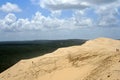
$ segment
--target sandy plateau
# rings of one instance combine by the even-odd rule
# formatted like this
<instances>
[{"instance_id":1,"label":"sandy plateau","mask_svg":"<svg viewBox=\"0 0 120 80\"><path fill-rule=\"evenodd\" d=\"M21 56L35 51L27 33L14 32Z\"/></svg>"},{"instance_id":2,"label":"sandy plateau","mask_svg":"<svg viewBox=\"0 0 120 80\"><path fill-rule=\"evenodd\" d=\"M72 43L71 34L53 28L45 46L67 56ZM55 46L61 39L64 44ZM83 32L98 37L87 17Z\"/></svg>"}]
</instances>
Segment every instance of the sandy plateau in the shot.
<instances>
[{"instance_id":1,"label":"sandy plateau","mask_svg":"<svg viewBox=\"0 0 120 80\"><path fill-rule=\"evenodd\" d=\"M120 40L115 40L107 38L98 38L96 39L87 41L86 43L80 46L74 46L63 48L61 48L51 53L45 54L45 55L30 59L20 61L10 68L0 74L0 80L120 80Z\"/></svg>"}]
</instances>

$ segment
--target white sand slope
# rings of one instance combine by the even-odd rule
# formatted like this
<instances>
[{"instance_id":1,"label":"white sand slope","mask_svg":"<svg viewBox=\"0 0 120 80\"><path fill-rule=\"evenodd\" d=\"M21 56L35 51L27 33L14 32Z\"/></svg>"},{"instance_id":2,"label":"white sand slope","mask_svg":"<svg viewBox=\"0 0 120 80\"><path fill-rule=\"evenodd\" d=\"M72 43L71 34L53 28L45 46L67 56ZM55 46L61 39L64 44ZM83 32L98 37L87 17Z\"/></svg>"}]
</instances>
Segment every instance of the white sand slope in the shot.
<instances>
[{"instance_id":1,"label":"white sand slope","mask_svg":"<svg viewBox=\"0 0 120 80\"><path fill-rule=\"evenodd\" d=\"M81 46L74 46L65 48L61 48L52 53L47 54L36 58L24 60L22 60L13 66L2 73L0 75L0 80L120 80L120 41L118 40L114 40L106 38L98 38L98 39L87 41L86 43Z\"/></svg>"}]
</instances>

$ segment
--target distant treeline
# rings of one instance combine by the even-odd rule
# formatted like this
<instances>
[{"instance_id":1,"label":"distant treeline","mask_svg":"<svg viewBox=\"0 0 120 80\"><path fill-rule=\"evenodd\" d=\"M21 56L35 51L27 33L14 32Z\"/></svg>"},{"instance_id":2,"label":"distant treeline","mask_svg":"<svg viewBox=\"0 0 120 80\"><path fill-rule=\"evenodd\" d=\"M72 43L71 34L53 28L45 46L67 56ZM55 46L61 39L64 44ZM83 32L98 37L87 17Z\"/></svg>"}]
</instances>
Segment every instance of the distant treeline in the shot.
<instances>
[{"instance_id":1,"label":"distant treeline","mask_svg":"<svg viewBox=\"0 0 120 80\"><path fill-rule=\"evenodd\" d=\"M44 54L52 52L57 49L61 47L66 47L71 46L84 44L82 43L86 42L86 40L72 39L70 40L43 40L27 41L14 41L4 42L0 42L0 72L1 72L5 70L13 65L22 59L27 59L43 55Z\"/></svg>"}]
</instances>

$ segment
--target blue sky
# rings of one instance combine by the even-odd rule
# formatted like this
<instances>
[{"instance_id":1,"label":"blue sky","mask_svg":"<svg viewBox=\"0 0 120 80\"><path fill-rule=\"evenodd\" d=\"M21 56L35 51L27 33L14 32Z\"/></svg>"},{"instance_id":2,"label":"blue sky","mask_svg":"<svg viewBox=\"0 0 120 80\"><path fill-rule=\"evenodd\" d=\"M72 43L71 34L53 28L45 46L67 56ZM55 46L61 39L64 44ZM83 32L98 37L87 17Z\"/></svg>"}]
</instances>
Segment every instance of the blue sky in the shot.
<instances>
[{"instance_id":1,"label":"blue sky","mask_svg":"<svg viewBox=\"0 0 120 80\"><path fill-rule=\"evenodd\" d=\"M120 0L72 0L1 0L0 3L0 41L6 41L23 40L27 40L46 39L91 39L101 37L107 37L116 39L120 39L120 34L119 36L120 28Z\"/></svg>"}]
</instances>

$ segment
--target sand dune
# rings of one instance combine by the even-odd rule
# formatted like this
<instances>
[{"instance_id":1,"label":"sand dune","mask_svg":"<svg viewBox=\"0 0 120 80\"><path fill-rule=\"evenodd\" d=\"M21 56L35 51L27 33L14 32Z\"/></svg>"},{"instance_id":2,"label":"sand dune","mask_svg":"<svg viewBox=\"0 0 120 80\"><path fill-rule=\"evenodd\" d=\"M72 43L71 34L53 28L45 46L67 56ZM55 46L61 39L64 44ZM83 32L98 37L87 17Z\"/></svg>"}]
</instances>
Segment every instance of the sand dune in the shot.
<instances>
[{"instance_id":1,"label":"sand dune","mask_svg":"<svg viewBox=\"0 0 120 80\"><path fill-rule=\"evenodd\" d=\"M118 40L114 40L106 38L99 38L97 39L88 41L84 44L81 46L75 46L63 48L61 48L52 53L47 54L36 58L24 60L22 60L13 66L2 73L0 75L0 80L120 80L120 41Z\"/></svg>"}]
</instances>

